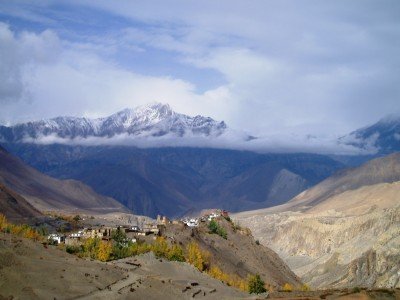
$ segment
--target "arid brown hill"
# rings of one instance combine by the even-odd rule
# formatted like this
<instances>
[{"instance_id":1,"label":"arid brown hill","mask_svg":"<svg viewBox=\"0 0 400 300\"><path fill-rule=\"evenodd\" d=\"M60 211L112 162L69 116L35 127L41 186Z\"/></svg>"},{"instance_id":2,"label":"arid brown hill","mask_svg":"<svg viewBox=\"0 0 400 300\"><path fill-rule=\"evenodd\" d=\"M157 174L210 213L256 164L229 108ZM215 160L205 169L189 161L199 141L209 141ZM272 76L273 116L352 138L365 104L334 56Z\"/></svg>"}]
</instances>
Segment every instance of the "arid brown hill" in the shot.
<instances>
[{"instance_id":1,"label":"arid brown hill","mask_svg":"<svg viewBox=\"0 0 400 300\"><path fill-rule=\"evenodd\" d=\"M211 266L218 266L223 272L231 275L235 274L244 279L250 274L259 274L268 286L274 289L279 289L287 283L294 287L300 287L302 283L299 278L295 275L276 253L269 248L256 242L248 229L241 228L221 217L217 221L220 227L226 231L226 239L216 234L209 233L208 222L200 223L199 227L191 229L181 225L168 225L165 233L166 239L176 242L186 248L188 244L194 241L199 245L201 249L210 253L210 258Z\"/></svg>"},{"instance_id":2,"label":"arid brown hill","mask_svg":"<svg viewBox=\"0 0 400 300\"><path fill-rule=\"evenodd\" d=\"M349 169L330 177L319 184L300 194L286 204L274 208L240 213L234 216L236 220L251 228L255 236L278 253L301 279L315 288L336 288L360 286L396 288L400 288L400 212L400 153L373 160L357 168Z\"/></svg>"},{"instance_id":3,"label":"arid brown hill","mask_svg":"<svg viewBox=\"0 0 400 300\"><path fill-rule=\"evenodd\" d=\"M100 195L95 192L88 186L76 180L58 180L45 175L34 169L26 165L19 159L11 155L7 151L0 147L0 182L20 195L24 198L37 209L41 211L85 212L92 213L124 212L128 211L122 204L111 198Z\"/></svg>"},{"instance_id":4,"label":"arid brown hill","mask_svg":"<svg viewBox=\"0 0 400 300\"><path fill-rule=\"evenodd\" d=\"M13 191L9 189L0 183L0 213L6 216L10 220L16 222L21 222L42 216L42 214L30 204L21 196Z\"/></svg>"}]
</instances>

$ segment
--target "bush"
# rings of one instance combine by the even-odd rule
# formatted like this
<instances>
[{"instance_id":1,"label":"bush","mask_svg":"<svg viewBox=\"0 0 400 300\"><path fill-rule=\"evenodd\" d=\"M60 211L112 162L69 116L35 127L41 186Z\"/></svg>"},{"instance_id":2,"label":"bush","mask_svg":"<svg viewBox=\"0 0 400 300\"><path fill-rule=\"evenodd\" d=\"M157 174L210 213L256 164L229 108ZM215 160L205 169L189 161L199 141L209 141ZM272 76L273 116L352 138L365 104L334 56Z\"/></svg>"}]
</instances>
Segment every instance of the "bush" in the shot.
<instances>
[{"instance_id":1,"label":"bush","mask_svg":"<svg viewBox=\"0 0 400 300\"><path fill-rule=\"evenodd\" d=\"M303 284L301 287L301 291L306 292L311 291L311 289L307 284Z\"/></svg>"},{"instance_id":2,"label":"bush","mask_svg":"<svg viewBox=\"0 0 400 300\"><path fill-rule=\"evenodd\" d=\"M224 282L229 286L231 286L239 289L243 291L247 291L248 290L248 286L245 280L241 279L240 277L235 274L228 274L223 272L220 268L216 266L212 266L208 272L207 272L211 277L215 278Z\"/></svg>"},{"instance_id":3,"label":"bush","mask_svg":"<svg viewBox=\"0 0 400 300\"><path fill-rule=\"evenodd\" d=\"M225 239L227 239L227 234L225 229L218 224L215 220L211 220L208 226L210 233L215 234L217 234Z\"/></svg>"},{"instance_id":4,"label":"bush","mask_svg":"<svg viewBox=\"0 0 400 300\"><path fill-rule=\"evenodd\" d=\"M152 247L152 250L156 257L161 258L159 257L164 257L166 258L168 256L169 250L168 244L165 239L164 237L157 237L156 241L155 242Z\"/></svg>"},{"instance_id":5,"label":"bush","mask_svg":"<svg viewBox=\"0 0 400 300\"><path fill-rule=\"evenodd\" d=\"M264 281L262 280L259 274L255 274L257 275L249 275L248 278L248 289L249 293L253 294L258 294L266 292L268 290L266 290Z\"/></svg>"},{"instance_id":6,"label":"bush","mask_svg":"<svg viewBox=\"0 0 400 300\"><path fill-rule=\"evenodd\" d=\"M258 245L260 245L260 244L259 240L257 240L254 242Z\"/></svg>"},{"instance_id":7,"label":"bush","mask_svg":"<svg viewBox=\"0 0 400 300\"><path fill-rule=\"evenodd\" d=\"M215 220L211 220L208 226L208 227L210 231L210 233L216 234L219 227L217 222Z\"/></svg>"},{"instance_id":8,"label":"bush","mask_svg":"<svg viewBox=\"0 0 400 300\"><path fill-rule=\"evenodd\" d=\"M176 261L183 262L185 261L185 257L183 251L183 250L180 246L175 244L175 245L172 246L168 253L168 257L167 258L172 261Z\"/></svg>"},{"instance_id":9,"label":"bush","mask_svg":"<svg viewBox=\"0 0 400 300\"><path fill-rule=\"evenodd\" d=\"M282 291L287 292L289 292L293 291L293 287L288 283L285 283L284 287L283 285Z\"/></svg>"},{"instance_id":10,"label":"bush","mask_svg":"<svg viewBox=\"0 0 400 300\"><path fill-rule=\"evenodd\" d=\"M222 238L227 239L227 234L226 230L222 227L219 227L217 231L217 234L222 237Z\"/></svg>"},{"instance_id":11,"label":"bush","mask_svg":"<svg viewBox=\"0 0 400 300\"><path fill-rule=\"evenodd\" d=\"M72 254L76 254L81 252L82 250L80 246L76 246L68 245L66 247L66 252Z\"/></svg>"},{"instance_id":12,"label":"bush","mask_svg":"<svg viewBox=\"0 0 400 300\"><path fill-rule=\"evenodd\" d=\"M97 257L97 251L100 243L100 239L96 238L87 238L82 245L83 251L82 255L86 257L91 257L89 258L96 259Z\"/></svg>"}]
</instances>

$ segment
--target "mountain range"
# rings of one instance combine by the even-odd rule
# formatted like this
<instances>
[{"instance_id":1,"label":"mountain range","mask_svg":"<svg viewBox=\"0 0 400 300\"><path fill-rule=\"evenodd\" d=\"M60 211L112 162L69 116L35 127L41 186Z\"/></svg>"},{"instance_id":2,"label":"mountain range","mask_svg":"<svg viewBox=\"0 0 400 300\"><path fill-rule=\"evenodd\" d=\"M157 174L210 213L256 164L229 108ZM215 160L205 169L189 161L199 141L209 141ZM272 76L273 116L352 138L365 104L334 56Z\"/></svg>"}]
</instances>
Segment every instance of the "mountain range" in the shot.
<instances>
[{"instance_id":1,"label":"mountain range","mask_svg":"<svg viewBox=\"0 0 400 300\"><path fill-rule=\"evenodd\" d=\"M279 253L294 272L314 288L337 288L353 286L378 287L400 287L400 269L399 264L400 234L399 230L400 214L400 153L396 153L372 160L356 168L347 169L337 173L311 188L301 193L285 204L276 207L240 213L232 217L243 226L249 226L256 238Z\"/></svg>"},{"instance_id":2,"label":"mountain range","mask_svg":"<svg viewBox=\"0 0 400 300\"><path fill-rule=\"evenodd\" d=\"M134 109L125 109L108 117L94 119L74 117L57 117L52 119L36 121L18 124L10 127L0 126L0 139L6 142L34 142L47 137L51 137L57 141L64 139L80 139L92 137L103 138L110 138L122 135L134 137L146 137L148 136L159 137L169 134L172 136L181 137L185 135L209 137L216 137L222 134L228 129L224 122L218 122L209 117L198 116L192 117L182 114L174 112L168 104L154 103L152 104L138 107Z\"/></svg>"},{"instance_id":3,"label":"mountain range","mask_svg":"<svg viewBox=\"0 0 400 300\"><path fill-rule=\"evenodd\" d=\"M44 145L18 143L5 145L10 152L20 157L28 164L51 176L61 179L73 179L81 181L89 185L98 193L114 198L137 214L142 214L154 217L158 214L174 217L201 209L218 207L234 211L274 206L285 202L307 188L317 183L344 166L340 163L328 157L314 154L261 154L245 151L199 148L141 148L122 146L101 146L91 147L62 145L58 144Z\"/></svg>"},{"instance_id":4,"label":"mountain range","mask_svg":"<svg viewBox=\"0 0 400 300\"><path fill-rule=\"evenodd\" d=\"M270 154L231 150L226 143L234 134L241 145L249 144L254 137L231 129L223 122L216 121L208 117L198 116L192 117L174 112L168 104L154 103L149 105L123 110L108 117L96 119L63 117L19 124L10 127L0 126L0 138L3 146L26 163L42 172L59 179L74 179L84 182L99 193L115 199L136 213L154 217L158 214L176 216L212 207L220 207L234 212L273 206L284 203L299 193L349 165L356 166L375 156L328 156L298 153L284 154ZM349 144L359 149L374 148L379 154L396 150L399 146L396 142L400 121L392 116L383 120L374 125L354 132L340 139L338 143ZM159 142L149 145L122 142L150 139ZM220 140L222 148L216 149L208 148L207 141ZM192 137L202 138L200 143L191 146ZM182 144L181 140L190 141Z\"/></svg>"}]
</instances>

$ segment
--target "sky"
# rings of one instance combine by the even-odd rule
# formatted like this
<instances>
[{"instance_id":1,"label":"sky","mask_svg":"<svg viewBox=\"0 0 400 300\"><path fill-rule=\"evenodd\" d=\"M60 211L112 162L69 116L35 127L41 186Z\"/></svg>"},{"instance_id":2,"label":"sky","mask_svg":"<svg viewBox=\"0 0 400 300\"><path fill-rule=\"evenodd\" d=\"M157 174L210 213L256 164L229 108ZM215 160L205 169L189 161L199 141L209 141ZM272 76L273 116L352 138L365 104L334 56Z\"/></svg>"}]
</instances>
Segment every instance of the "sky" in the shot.
<instances>
[{"instance_id":1,"label":"sky","mask_svg":"<svg viewBox=\"0 0 400 300\"><path fill-rule=\"evenodd\" d=\"M244 130L256 136L319 136L323 139L342 135L375 122L386 115L400 112L400 2L382 0L288 1L284 0L268 1L176 1L162 0L158 1L60 0L12 1L0 0L0 124L9 125L30 120L55 117L60 115L94 117L106 116L125 108L131 108L151 102L169 103L175 111L191 115L203 115L225 121L230 127Z\"/></svg>"}]
</instances>

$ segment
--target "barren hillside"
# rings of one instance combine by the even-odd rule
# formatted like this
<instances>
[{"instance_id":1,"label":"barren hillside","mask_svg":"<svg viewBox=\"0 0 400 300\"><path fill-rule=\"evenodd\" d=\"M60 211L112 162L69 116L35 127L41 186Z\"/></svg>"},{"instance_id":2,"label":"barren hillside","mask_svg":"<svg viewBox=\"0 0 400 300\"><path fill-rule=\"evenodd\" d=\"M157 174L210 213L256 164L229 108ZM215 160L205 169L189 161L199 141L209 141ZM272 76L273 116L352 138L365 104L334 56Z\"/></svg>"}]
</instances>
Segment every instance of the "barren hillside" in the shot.
<instances>
[{"instance_id":1,"label":"barren hillside","mask_svg":"<svg viewBox=\"0 0 400 300\"><path fill-rule=\"evenodd\" d=\"M114 199L100 195L95 192L88 186L76 180L60 180L49 177L26 165L19 159L13 156L0 147L0 182L6 186L19 194L38 210L43 211L80 212L98 213L121 212L129 212L125 207Z\"/></svg>"},{"instance_id":2,"label":"barren hillside","mask_svg":"<svg viewBox=\"0 0 400 300\"><path fill-rule=\"evenodd\" d=\"M357 286L376 287L400 287L400 252L400 186L400 154L394 154L367 163L360 167L342 172L331 177L314 187L302 193L285 205L269 209L241 213L234 216L235 220L241 224L250 227L256 238L279 253L292 269L302 280L316 288Z\"/></svg>"}]
</instances>

